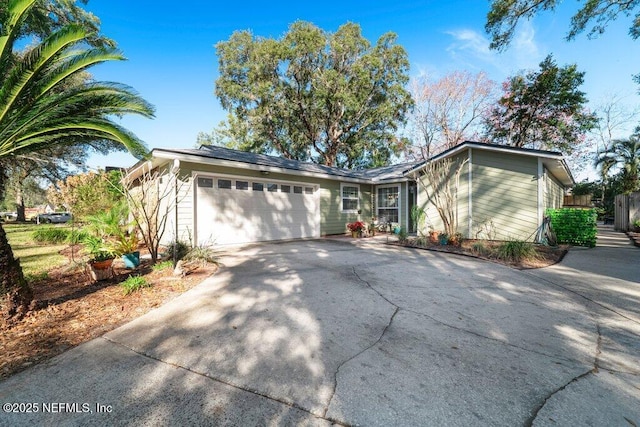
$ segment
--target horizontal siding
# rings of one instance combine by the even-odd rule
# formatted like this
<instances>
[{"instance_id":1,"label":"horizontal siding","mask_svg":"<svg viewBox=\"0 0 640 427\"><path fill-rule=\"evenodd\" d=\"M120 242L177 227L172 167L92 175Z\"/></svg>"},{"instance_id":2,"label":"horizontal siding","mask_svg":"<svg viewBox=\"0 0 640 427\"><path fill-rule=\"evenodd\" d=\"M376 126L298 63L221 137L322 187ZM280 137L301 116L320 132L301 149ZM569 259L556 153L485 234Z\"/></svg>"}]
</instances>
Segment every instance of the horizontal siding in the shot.
<instances>
[{"instance_id":1,"label":"horizontal siding","mask_svg":"<svg viewBox=\"0 0 640 427\"><path fill-rule=\"evenodd\" d=\"M370 222L372 215L371 185L367 184L351 184L360 186L360 206L361 214L340 212L342 203L341 196L341 184L339 181L325 180L320 181L320 201L321 235L343 234L347 231L346 224L352 222L359 221Z\"/></svg>"},{"instance_id":2,"label":"horizontal siding","mask_svg":"<svg viewBox=\"0 0 640 427\"><path fill-rule=\"evenodd\" d=\"M560 182L545 168L545 182L544 209L551 208L557 209L562 207L564 199L564 188Z\"/></svg>"},{"instance_id":3,"label":"horizontal siding","mask_svg":"<svg viewBox=\"0 0 640 427\"><path fill-rule=\"evenodd\" d=\"M454 198L454 207L458 223L457 231L468 237L469 228L468 226L469 218L468 189L469 171L468 163L462 165L456 188L456 182L451 187ZM428 199L428 195L434 193L425 175L421 175L418 181L418 192L417 205L425 210L426 215L423 228L420 232L426 233L432 230L437 231L444 231L444 225L433 200ZM465 152L455 157L452 167L456 168L461 164L467 161L469 152ZM451 175L452 179L456 179L453 169Z\"/></svg>"},{"instance_id":4,"label":"horizontal siding","mask_svg":"<svg viewBox=\"0 0 640 427\"><path fill-rule=\"evenodd\" d=\"M537 158L533 157L507 153L488 152L474 149L472 159L472 189L473 195L472 218L472 233L481 237L487 237L482 235L483 227L489 224L493 225L494 238L500 240L517 238L522 239L528 239L534 233L538 225Z\"/></svg>"}]
</instances>

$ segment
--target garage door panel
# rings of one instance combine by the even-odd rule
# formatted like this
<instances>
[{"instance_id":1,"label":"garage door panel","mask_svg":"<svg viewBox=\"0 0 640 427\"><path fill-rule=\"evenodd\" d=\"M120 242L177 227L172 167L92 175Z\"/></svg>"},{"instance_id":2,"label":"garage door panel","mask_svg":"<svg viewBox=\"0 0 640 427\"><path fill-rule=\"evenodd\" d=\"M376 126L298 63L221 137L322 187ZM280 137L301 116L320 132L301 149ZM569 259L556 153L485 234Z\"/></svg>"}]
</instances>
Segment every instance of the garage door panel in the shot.
<instances>
[{"instance_id":1,"label":"garage door panel","mask_svg":"<svg viewBox=\"0 0 640 427\"><path fill-rule=\"evenodd\" d=\"M319 237L320 233L317 211L318 207L317 192L305 194L229 189L219 189L215 187L198 187L196 206L197 228L196 233L198 244L228 244L310 237ZM294 183L285 183L293 188Z\"/></svg>"}]
</instances>

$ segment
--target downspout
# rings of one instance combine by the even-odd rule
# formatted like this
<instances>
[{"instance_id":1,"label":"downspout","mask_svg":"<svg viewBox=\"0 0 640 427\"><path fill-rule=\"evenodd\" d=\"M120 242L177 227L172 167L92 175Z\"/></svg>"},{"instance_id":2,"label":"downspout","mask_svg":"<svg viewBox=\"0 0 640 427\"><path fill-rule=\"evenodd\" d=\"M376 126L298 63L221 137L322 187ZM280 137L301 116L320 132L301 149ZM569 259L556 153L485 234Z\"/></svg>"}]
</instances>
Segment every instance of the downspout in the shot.
<instances>
[{"instance_id":1,"label":"downspout","mask_svg":"<svg viewBox=\"0 0 640 427\"><path fill-rule=\"evenodd\" d=\"M473 212L472 205L473 207L472 186L472 167L473 161L472 150L473 149L469 148L468 155L468 234L467 238L472 239L472 232L473 220L472 218Z\"/></svg>"},{"instance_id":2,"label":"downspout","mask_svg":"<svg viewBox=\"0 0 640 427\"><path fill-rule=\"evenodd\" d=\"M173 260L173 265L175 269L177 262L177 254L178 232L178 174L180 167L180 159L174 159L172 168L171 172L174 176L174 237Z\"/></svg>"}]
</instances>

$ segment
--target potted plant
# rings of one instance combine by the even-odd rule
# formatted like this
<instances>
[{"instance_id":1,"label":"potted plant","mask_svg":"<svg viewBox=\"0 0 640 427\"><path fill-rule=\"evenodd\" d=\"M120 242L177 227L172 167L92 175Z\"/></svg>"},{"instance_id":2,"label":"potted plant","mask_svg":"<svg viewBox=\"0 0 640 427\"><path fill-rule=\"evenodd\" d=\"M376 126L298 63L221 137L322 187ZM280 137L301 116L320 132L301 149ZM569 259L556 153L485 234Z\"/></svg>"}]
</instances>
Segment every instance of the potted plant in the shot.
<instances>
[{"instance_id":1,"label":"potted plant","mask_svg":"<svg viewBox=\"0 0 640 427\"><path fill-rule=\"evenodd\" d=\"M140 252L137 250L139 241L137 235L135 233L130 233L120 232L115 238L115 242L112 246L113 251L117 256L121 256L126 268L131 269L136 268L140 263Z\"/></svg>"},{"instance_id":2,"label":"potted plant","mask_svg":"<svg viewBox=\"0 0 640 427\"><path fill-rule=\"evenodd\" d=\"M115 256L111 247L104 242L102 238L94 235L88 235L82 240L86 251L89 255L91 257L88 263L90 276L96 281L108 279L113 276L112 265Z\"/></svg>"},{"instance_id":3,"label":"potted plant","mask_svg":"<svg viewBox=\"0 0 640 427\"><path fill-rule=\"evenodd\" d=\"M462 233L456 232L456 233L449 237L449 244L460 247L462 244L464 238L463 237Z\"/></svg>"},{"instance_id":4,"label":"potted plant","mask_svg":"<svg viewBox=\"0 0 640 427\"><path fill-rule=\"evenodd\" d=\"M347 226L348 230L351 231L352 237L356 238L357 237L362 237L362 233L364 229L365 231L366 225L361 221L357 221L352 223L348 223Z\"/></svg>"},{"instance_id":5,"label":"potted plant","mask_svg":"<svg viewBox=\"0 0 640 427\"><path fill-rule=\"evenodd\" d=\"M449 242L449 235L446 233L440 233L438 239L439 237L439 241L440 245L447 245Z\"/></svg>"},{"instance_id":6,"label":"potted plant","mask_svg":"<svg viewBox=\"0 0 640 427\"><path fill-rule=\"evenodd\" d=\"M429 240L432 244L436 244L439 243L439 232L432 229L429 233Z\"/></svg>"}]
</instances>

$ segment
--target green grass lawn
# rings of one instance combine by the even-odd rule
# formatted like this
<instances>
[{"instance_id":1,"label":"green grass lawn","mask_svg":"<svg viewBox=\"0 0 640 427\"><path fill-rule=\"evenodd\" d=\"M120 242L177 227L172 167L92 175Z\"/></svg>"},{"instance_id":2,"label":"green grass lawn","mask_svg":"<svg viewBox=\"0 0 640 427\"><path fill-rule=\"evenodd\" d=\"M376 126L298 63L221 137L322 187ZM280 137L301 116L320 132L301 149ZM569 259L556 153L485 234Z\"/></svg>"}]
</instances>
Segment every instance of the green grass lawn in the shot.
<instances>
[{"instance_id":1,"label":"green grass lawn","mask_svg":"<svg viewBox=\"0 0 640 427\"><path fill-rule=\"evenodd\" d=\"M3 223L2 226L6 232L9 243L13 250L15 257L19 258L25 277L29 280L30 278L41 277L53 268L63 265L68 262L67 258L58 253L68 245L64 244L43 244L35 242L32 237L32 233L39 227L43 227L43 225L31 224L21 224ZM60 224L55 227L71 228L65 224Z\"/></svg>"}]
</instances>

